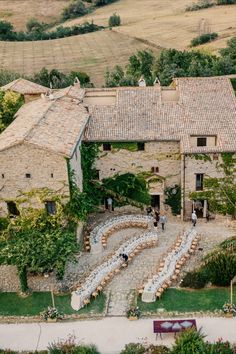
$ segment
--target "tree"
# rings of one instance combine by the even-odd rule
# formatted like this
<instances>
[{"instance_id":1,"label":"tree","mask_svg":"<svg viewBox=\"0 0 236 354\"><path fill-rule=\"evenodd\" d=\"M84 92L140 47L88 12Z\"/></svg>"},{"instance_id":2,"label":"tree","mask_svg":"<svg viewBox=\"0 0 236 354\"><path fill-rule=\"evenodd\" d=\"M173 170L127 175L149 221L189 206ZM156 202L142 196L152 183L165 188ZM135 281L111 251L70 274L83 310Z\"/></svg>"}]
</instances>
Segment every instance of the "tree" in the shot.
<instances>
[{"instance_id":1,"label":"tree","mask_svg":"<svg viewBox=\"0 0 236 354\"><path fill-rule=\"evenodd\" d=\"M85 15L87 12L87 10L84 4L81 0L74 0L68 7L64 8L63 12L62 13L62 18L63 20L67 20L71 18L79 17Z\"/></svg>"},{"instance_id":2,"label":"tree","mask_svg":"<svg viewBox=\"0 0 236 354\"><path fill-rule=\"evenodd\" d=\"M236 64L236 37L232 37L227 43L227 47L221 50L220 52L223 57L227 57L231 59L233 62L235 66Z\"/></svg>"},{"instance_id":3,"label":"tree","mask_svg":"<svg viewBox=\"0 0 236 354\"><path fill-rule=\"evenodd\" d=\"M32 190L31 192L23 193L16 201L20 214L11 219L7 229L3 230L0 236L0 264L6 264L15 265L17 268L22 292L28 291L27 276L28 271L42 274L43 273L55 270L58 278L62 280L64 273L65 265L68 260L75 260L74 254L78 249L74 227L65 211L65 207L63 203L63 197L58 196L52 191L45 188L40 190ZM56 201L56 212L52 215L48 215L45 208L39 208L25 207L25 205L31 205L32 200L38 200L42 203L48 199Z\"/></svg>"},{"instance_id":4,"label":"tree","mask_svg":"<svg viewBox=\"0 0 236 354\"><path fill-rule=\"evenodd\" d=\"M153 74L153 67L155 58L154 57L153 53L150 51L142 50L144 51L139 51L134 55L129 58L129 63L127 67L127 74L133 76L137 82L139 80L141 76L143 76L145 80L147 85L149 86L153 85L155 78Z\"/></svg>"},{"instance_id":5,"label":"tree","mask_svg":"<svg viewBox=\"0 0 236 354\"><path fill-rule=\"evenodd\" d=\"M2 132L14 119L15 114L24 103L24 99L23 98L20 94L9 91L5 92L0 92L0 132Z\"/></svg>"},{"instance_id":6,"label":"tree","mask_svg":"<svg viewBox=\"0 0 236 354\"><path fill-rule=\"evenodd\" d=\"M26 28L28 32L42 32L46 29L48 25L44 23L39 22L37 19L33 18L31 18L26 24Z\"/></svg>"},{"instance_id":7,"label":"tree","mask_svg":"<svg viewBox=\"0 0 236 354\"><path fill-rule=\"evenodd\" d=\"M236 219L236 193L235 170L236 158L234 153L222 153L221 158L222 162L218 164L217 168L222 177L214 177L206 176L204 179L204 189L205 190L191 193L190 196L193 199L206 199L209 205L210 211L219 213L225 215L227 214L232 216L232 218Z\"/></svg>"},{"instance_id":8,"label":"tree","mask_svg":"<svg viewBox=\"0 0 236 354\"><path fill-rule=\"evenodd\" d=\"M0 40L6 41L4 40L10 40L14 39L16 34L13 30L13 26L10 22L4 21L0 21Z\"/></svg>"},{"instance_id":9,"label":"tree","mask_svg":"<svg viewBox=\"0 0 236 354\"><path fill-rule=\"evenodd\" d=\"M120 16L115 13L111 16L110 15L109 22L109 27L113 27L120 26L121 22Z\"/></svg>"},{"instance_id":10,"label":"tree","mask_svg":"<svg viewBox=\"0 0 236 354\"><path fill-rule=\"evenodd\" d=\"M78 78L81 84L81 86L89 87L93 87L93 85L90 81L90 78L86 73L82 72L77 72L73 71L68 75L65 74L61 72L56 69L53 69L50 71L44 67L41 71L33 76L32 81L44 86L48 87L52 86L52 88L64 88L69 86L73 84L75 80L76 76Z\"/></svg>"},{"instance_id":11,"label":"tree","mask_svg":"<svg viewBox=\"0 0 236 354\"><path fill-rule=\"evenodd\" d=\"M131 75L127 75L122 68L122 67L117 65L112 71L107 70L105 74L105 85L106 87L131 86L136 86L137 84L137 80L133 77Z\"/></svg>"}]
</instances>

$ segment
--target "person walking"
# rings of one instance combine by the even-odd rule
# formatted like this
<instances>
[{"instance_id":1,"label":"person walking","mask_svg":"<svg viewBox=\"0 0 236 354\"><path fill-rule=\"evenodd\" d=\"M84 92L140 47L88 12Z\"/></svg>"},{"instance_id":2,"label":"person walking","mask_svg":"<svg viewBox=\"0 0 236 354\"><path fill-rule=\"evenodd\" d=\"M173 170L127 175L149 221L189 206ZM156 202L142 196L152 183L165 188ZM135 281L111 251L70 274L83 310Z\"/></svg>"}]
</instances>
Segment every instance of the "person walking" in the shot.
<instances>
[{"instance_id":1,"label":"person walking","mask_svg":"<svg viewBox=\"0 0 236 354\"><path fill-rule=\"evenodd\" d=\"M160 218L160 223L162 227L163 232L165 229L165 225L167 221L167 217L165 215L161 215Z\"/></svg>"},{"instance_id":2,"label":"person walking","mask_svg":"<svg viewBox=\"0 0 236 354\"><path fill-rule=\"evenodd\" d=\"M191 218L193 226L195 227L197 222L197 217L196 212L197 211L193 210Z\"/></svg>"},{"instance_id":3,"label":"person walking","mask_svg":"<svg viewBox=\"0 0 236 354\"><path fill-rule=\"evenodd\" d=\"M111 197L110 196L107 200L108 207L108 211L111 212L112 212L112 207L113 201Z\"/></svg>"}]
</instances>

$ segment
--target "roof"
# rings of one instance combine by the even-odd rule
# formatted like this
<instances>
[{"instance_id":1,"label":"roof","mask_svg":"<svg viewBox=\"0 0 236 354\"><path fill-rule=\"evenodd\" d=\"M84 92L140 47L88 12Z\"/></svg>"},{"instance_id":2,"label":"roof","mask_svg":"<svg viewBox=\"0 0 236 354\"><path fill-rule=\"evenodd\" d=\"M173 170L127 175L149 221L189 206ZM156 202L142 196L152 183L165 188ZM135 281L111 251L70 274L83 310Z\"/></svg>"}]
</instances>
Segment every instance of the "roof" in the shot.
<instances>
[{"instance_id":1,"label":"roof","mask_svg":"<svg viewBox=\"0 0 236 354\"><path fill-rule=\"evenodd\" d=\"M59 99L54 99L52 100L46 97L33 101L22 106L18 112L15 119L11 124L0 136L0 151L4 150L21 143L28 143L41 148L49 150L70 158L82 134L89 117L87 110L77 101L65 96Z\"/></svg>"},{"instance_id":2,"label":"roof","mask_svg":"<svg viewBox=\"0 0 236 354\"><path fill-rule=\"evenodd\" d=\"M175 140L181 142L181 151L184 153L198 153L224 151L236 151L236 101L233 89L229 78L225 77L206 77L202 78L182 78L174 79L172 87L164 89L158 85L151 87L125 87L112 89L115 94L114 104L108 104L101 105L89 103L89 98L86 102L91 116L88 127L85 132L84 139L88 141L143 141L166 140ZM217 135L217 146L209 147L192 147L190 143L191 134L200 136ZM85 97L91 95L92 89L86 90ZM102 90L93 90L94 94ZM103 95L105 91L110 91L105 88Z\"/></svg>"},{"instance_id":3,"label":"roof","mask_svg":"<svg viewBox=\"0 0 236 354\"><path fill-rule=\"evenodd\" d=\"M20 78L11 82L6 85L1 87L0 90L5 91L13 91L24 95L25 94L31 95L43 93L47 93L49 90L49 88L43 86L30 81L22 78Z\"/></svg>"}]
</instances>

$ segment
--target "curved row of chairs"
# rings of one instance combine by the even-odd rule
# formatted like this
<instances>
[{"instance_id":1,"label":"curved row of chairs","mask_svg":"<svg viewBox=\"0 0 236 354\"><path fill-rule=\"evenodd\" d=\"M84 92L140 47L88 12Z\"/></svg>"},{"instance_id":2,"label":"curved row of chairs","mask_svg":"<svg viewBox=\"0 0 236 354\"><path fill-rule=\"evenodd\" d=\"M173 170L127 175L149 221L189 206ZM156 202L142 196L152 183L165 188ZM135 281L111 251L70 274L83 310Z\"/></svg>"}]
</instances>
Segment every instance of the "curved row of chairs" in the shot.
<instances>
[{"instance_id":1,"label":"curved row of chairs","mask_svg":"<svg viewBox=\"0 0 236 354\"><path fill-rule=\"evenodd\" d=\"M138 293L142 296L142 301L147 302L152 302L160 298L163 293L167 288L171 286L172 282L176 281L180 273L181 269L189 258L195 251L197 247L199 239L197 235L195 230L190 229L181 236L179 236L167 254L164 256L157 269L157 272L149 279L138 289Z\"/></svg>"},{"instance_id":2,"label":"curved row of chairs","mask_svg":"<svg viewBox=\"0 0 236 354\"><path fill-rule=\"evenodd\" d=\"M152 218L148 216L142 215L124 215L122 216L118 216L110 219L100 224L96 227L94 229L90 234L89 238L85 239L85 248L88 252L91 248L91 252L99 252L103 249L107 247L107 239L114 233L120 230L128 228L138 228L147 229Z\"/></svg>"},{"instance_id":3,"label":"curved row of chairs","mask_svg":"<svg viewBox=\"0 0 236 354\"><path fill-rule=\"evenodd\" d=\"M157 232L146 232L146 233L136 236L122 244L108 259L104 261L92 271L80 286L77 290L72 292L71 305L73 309L78 310L83 307L87 305L90 301L90 297L97 297L99 293L103 290L106 285L114 276L120 272L122 268L126 268L129 262L138 254L144 249L149 247L153 247L157 245L158 236ZM126 262L120 254L124 254L128 256L128 260Z\"/></svg>"}]
</instances>

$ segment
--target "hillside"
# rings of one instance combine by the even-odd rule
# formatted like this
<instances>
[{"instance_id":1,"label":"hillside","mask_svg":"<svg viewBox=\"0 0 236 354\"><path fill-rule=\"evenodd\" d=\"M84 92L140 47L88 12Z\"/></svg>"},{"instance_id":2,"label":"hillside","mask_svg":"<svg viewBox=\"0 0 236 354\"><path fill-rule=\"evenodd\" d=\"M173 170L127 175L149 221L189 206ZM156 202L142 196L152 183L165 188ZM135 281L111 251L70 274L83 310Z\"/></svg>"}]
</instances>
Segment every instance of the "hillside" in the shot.
<instances>
[{"instance_id":1,"label":"hillside","mask_svg":"<svg viewBox=\"0 0 236 354\"><path fill-rule=\"evenodd\" d=\"M114 29L123 34L144 39L162 47L181 49L187 48L189 46L191 39L199 35L199 28L208 27L211 32L216 32L220 35L217 40L206 46L214 50L225 46L227 40L236 34L236 5L218 6L191 12L185 12L185 7L199 0L180 0L176 1L170 0L121 0L108 6L98 9L93 13L82 18L69 21L63 25L70 25L83 22L86 20L93 20L97 24L107 25L107 20L112 13L116 12L121 16L122 26Z\"/></svg>"},{"instance_id":2,"label":"hillside","mask_svg":"<svg viewBox=\"0 0 236 354\"><path fill-rule=\"evenodd\" d=\"M54 68L66 72L73 70L85 71L91 76L91 80L98 86L102 86L104 82L104 73L107 68L112 68L116 64L125 66L130 56L138 50L149 48L157 52L159 48L167 48L188 49L191 40L199 34L201 28L206 28L219 34L218 39L204 46L209 50L215 52L226 45L227 40L236 34L236 5L219 6L192 12L185 12L186 6L192 4L193 0L120 0L112 4L99 8L91 14L78 19L65 22L63 26L69 26L93 20L95 24L107 25L109 16L116 12L121 16L122 26L108 30L55 40L32 42L0 42L0 68L13 70L26 74L31 74L38 71L44 66L50 69ZM0 0L0 13L14 5L17 16L13 14L5 19L12 22L19 29L31 17L48 22L46 16L58 18L63 7L67 4L69 0L43 0L39 2L32 0L21 0L21 7L16 8L19 1L15 0Z\"/></svg>"},{"instance_id":3,"label":"hillside","mask_svg":"<svg viewBox=\"0 0 236 354\"><path fill-rule=\"evenodd\" d=\"M58 21L63 8L69 4L69 0L39 0L41 1L33 0L0 0L0 19L11 22L17 30L25 30L25 26L27 22L30 18L35 18L39 21L46 22L46 23Z\"/></svg>"},{"instance_id":4,"label":"hillside","mask_svg":"<svg viewBox=\"0 0 236 354\"><path fill-rule=\"evenodd\" d=\"M31 74L39 71L42 67L46 67L50 69L56 68L61 71L68 72L72 70L83 71L89 74L92 82L94 82L96 86L100 86L104 84L104 73L107 67L112 69L115 64L123 66L127 64L129 57L138 50L150 48L147 45L137 40L125 35L108 30L103 31L90 33L82 35L48 41L26 42L0 42L0 68L2 68L26 74Z\"/></svg>"}]
</instances>

